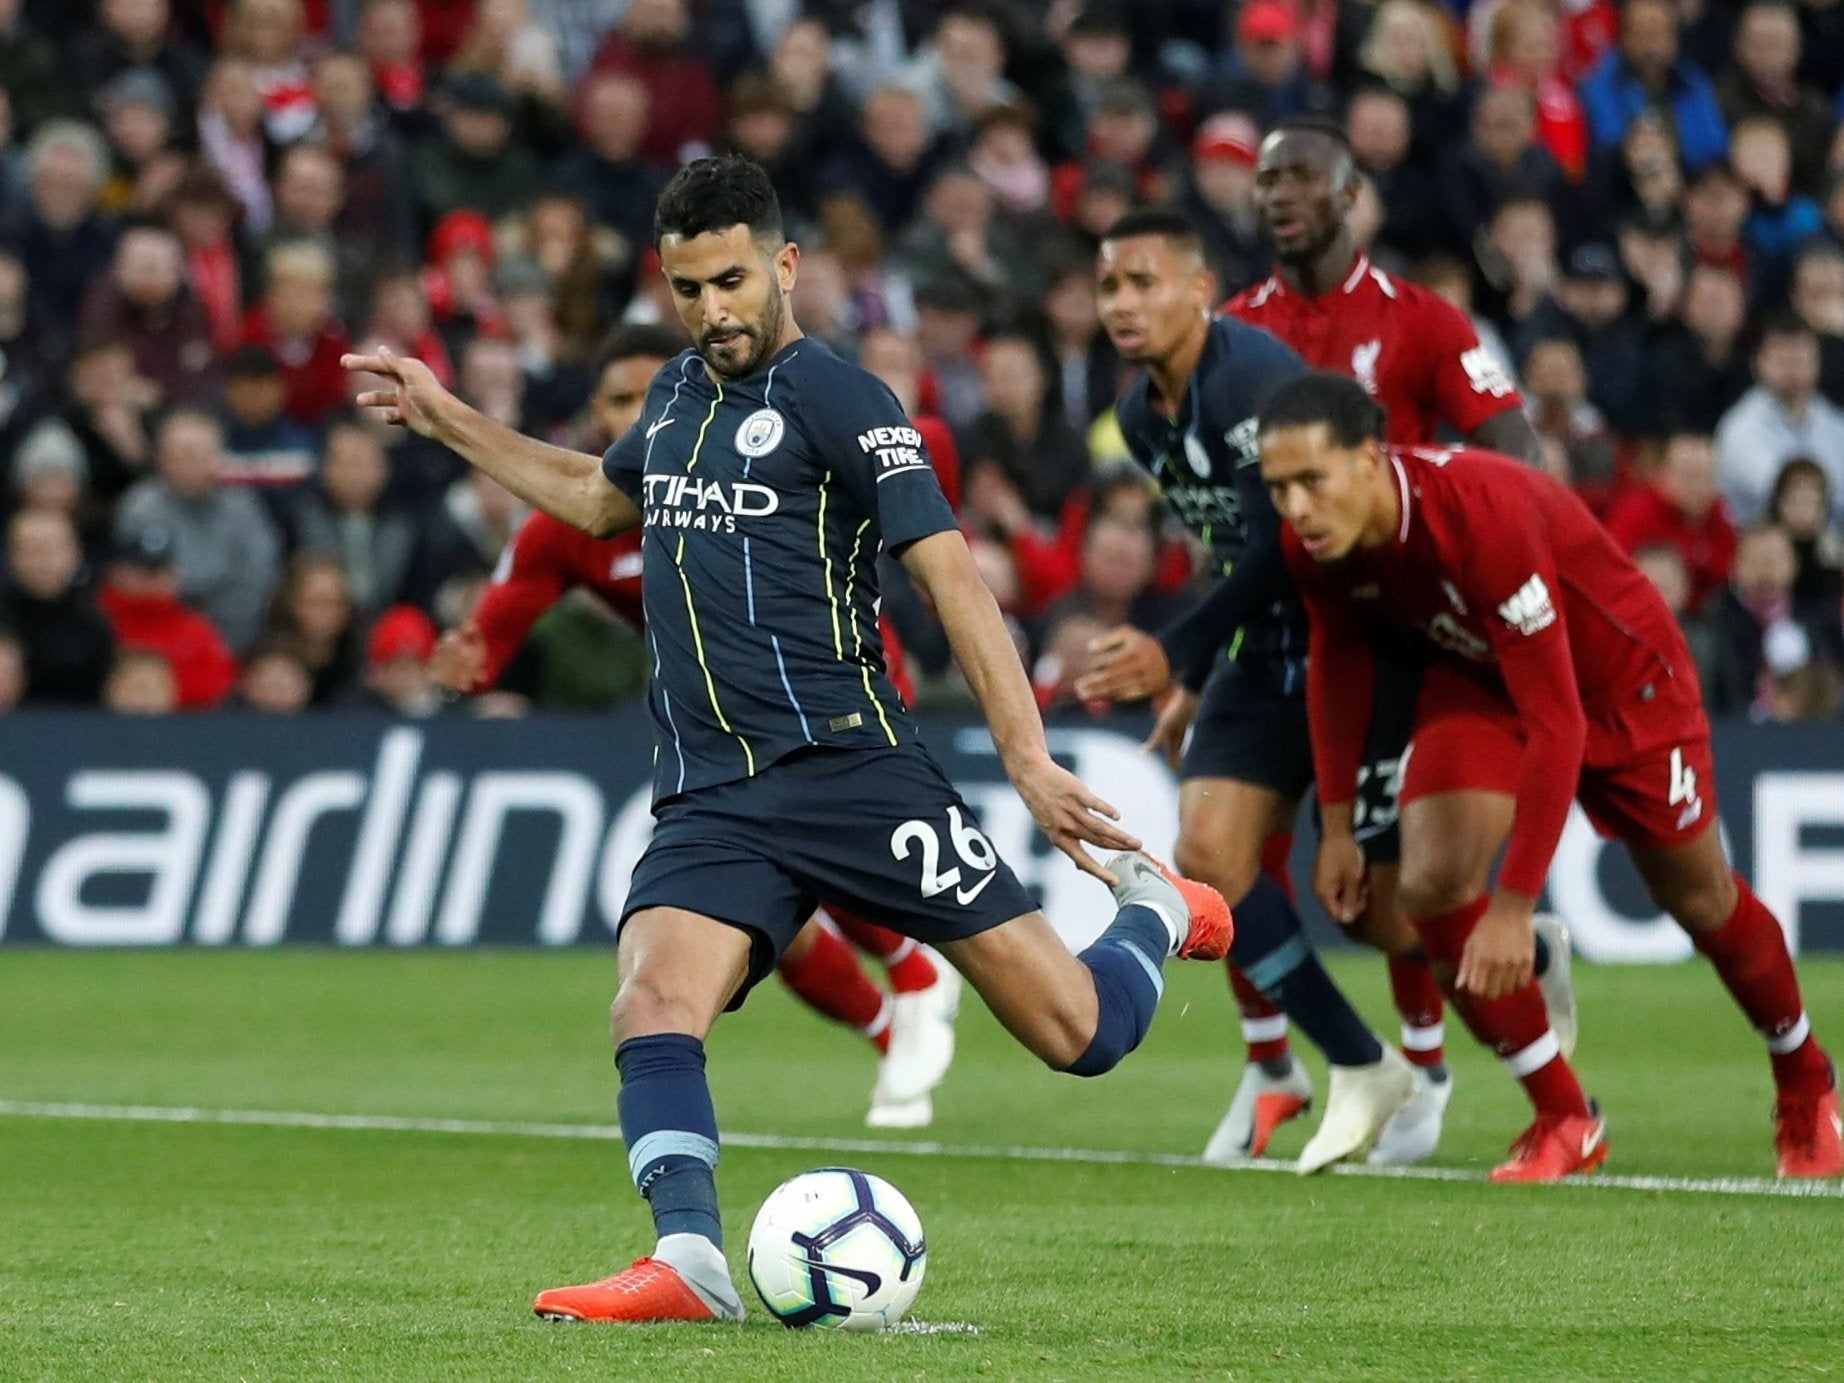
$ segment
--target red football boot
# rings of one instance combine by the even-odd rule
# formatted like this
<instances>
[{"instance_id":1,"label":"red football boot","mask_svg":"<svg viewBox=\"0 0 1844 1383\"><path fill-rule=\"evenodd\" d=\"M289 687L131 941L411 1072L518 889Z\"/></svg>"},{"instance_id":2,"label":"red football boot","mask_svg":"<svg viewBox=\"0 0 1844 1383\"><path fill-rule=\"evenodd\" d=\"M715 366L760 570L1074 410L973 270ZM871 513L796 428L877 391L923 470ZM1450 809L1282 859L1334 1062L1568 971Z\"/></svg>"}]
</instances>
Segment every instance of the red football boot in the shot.
<instances>
[{"instance_id":1,"label":"red football boot","mask_svg":"<svg viewBox=\"0 0 1844 1383\"><path fill-rule=\"evenodd\" d=\"M681 1322L714 1321L723 1319L705 1303L675 1268L657 1259L643 1256L626 1269L599 1282L549 1289L538 1294L533 1303L533 1312L544 1319L615 1322Z\"/></svg>"},{"instance_id":2,"label":"red football boot","mask_svg":"<svg viewBox=\"0 0 1844 1383\"><path fill-rule=\"evenodd\" d=\"M1538 1118L1511 1146L1511 1158L1492 1170L1488 1179L1495 1183L1542 1183L1558 1181L1570 1175L1594 1171L1605 1162L1607 1154L1606 1124L1597 1106L1591 1104L1589 1114Z\"/></svg>"}]
</instances>

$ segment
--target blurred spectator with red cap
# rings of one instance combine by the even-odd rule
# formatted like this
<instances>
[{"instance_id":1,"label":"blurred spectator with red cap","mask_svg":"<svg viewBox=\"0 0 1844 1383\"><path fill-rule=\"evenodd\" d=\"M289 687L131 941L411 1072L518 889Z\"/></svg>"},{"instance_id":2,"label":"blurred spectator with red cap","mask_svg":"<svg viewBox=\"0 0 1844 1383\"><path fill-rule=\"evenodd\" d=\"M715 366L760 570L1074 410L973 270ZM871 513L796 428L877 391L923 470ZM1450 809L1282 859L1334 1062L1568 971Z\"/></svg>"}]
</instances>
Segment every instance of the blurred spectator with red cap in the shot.
<instances>
[{"instance_id":1,"label":"blurred spectator with red cap","mask_svg":"<svg viewBox=\"0 0 1844 1383\"><path fill-rule=\"evenodd\" d=\"M1242 112L1222 111L1201 123L1191 145L1191 163L1183 194L1185 210L1201 234L1207 259L1219 279L1217 300L1233 295L1267 275L1272 259L1253 201L1254 177L1260 138L1255 122Z\"/></svg>"},{"instance_id":2,"label":"blurred spectator with red cap","mask_svg":"<svg viewBox=\"0 0 1844 1383\"><path fill-rule=\"evenodd\" d=\"M443 706L428 667L437 642L437 631L429 616L415 606L399 605L385 610L375 621L368 636L364 691L356 705L395 715L420 718L435 715Z\"/></svg>"},{"instance_id":3,"label":"blurred spectator with red cap","mask_svg":"<svg viewBox=\"0 0 1844 1383\"><path fill-rule=\"evenodd\" d=\"M1284 118L1306 114L1329 114L1336 107L1331 91L1310 73L1303 58L1299 22L1288 0L1245 0L1237 14L1234 45L1199 94L1198 106L1205 111L1237 110L1249 114L1264 128Z\"/></svg>"},{"instance_id":4,"label":"blurred spectator with red cap","mask_svg":"<svg viewBox=\"0 0 1844 1383\"><path fill-rule=\"evenodd\" d=\"M456 358L476 334L496 334L503 329L503 320L491 290L491 275L498 254L491 222L476 211L457 211L443 218L432 231L428 247L428 262L421 276L425 298L450 359Z\"/></svg>"}]
</instances>

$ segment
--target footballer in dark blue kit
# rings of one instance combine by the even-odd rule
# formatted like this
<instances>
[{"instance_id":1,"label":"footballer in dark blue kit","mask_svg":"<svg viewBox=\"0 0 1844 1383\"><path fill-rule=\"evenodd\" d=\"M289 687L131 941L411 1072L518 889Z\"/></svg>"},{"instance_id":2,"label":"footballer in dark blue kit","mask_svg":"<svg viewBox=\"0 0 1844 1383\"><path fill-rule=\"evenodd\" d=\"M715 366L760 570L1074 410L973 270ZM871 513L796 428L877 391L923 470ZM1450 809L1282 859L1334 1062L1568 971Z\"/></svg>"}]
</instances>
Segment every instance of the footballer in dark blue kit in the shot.
<instances>
[{"instance_id":1,"label":"footballer in dark blue kit","mask_svg":"<svg viewBox=\"0 0 1844 1383\"><path fill-rule=\"evenodd\" d=\"M1281 524L1259 472L1258 413L1274 390L1308 372L1295 352L1267 331L1209 312L1214 286L1195 230L1179 213L1153 208L1128 213L1104 238L1097 261L1097 291L1102 323L1125 361L1142 367L1118 400L1118 421L1132 456L1158 480L1168 506L1205 545L1222 578L1199 607L1156 637L1128 628L1097 640L1097 666L1077 683L1081 694L1132 699L1176 688L1154 732L1181 775L1178 867L1208 881L1234 902L1239 928L1230 956L1240 979L1273 1001L1282 1033L1290 1016L1325 1054L1332 1072L1324 1116L1296 1164L1306 1173L1366 1150L1415 1093L1414 1076L1406 1061L1370 1030L1315 957L1286 892L1262 867L1266 841L1288 832L1314 775L1305 703L1308 621L1281 558ZM1261 1154L1275 1124L1304 1110L1313 1093L1301 1066L1270 1071L1251 1061L1229 1112L1205 1149L1205 1160L1224 1162ZM1221 631L1236 631L1226 650Z\"/></svg>"},{"instance_id":2,"label":"footballer in dark blue kit","mask_svg":"<svg viewBox=\"0 0 1844 1383\"><path fill-rule=\"evenodd\" d=\"M612 1011L621 1128L630 1170L659 1234L654 1251L606 1280L540 1292L533 1309L548 1320L740 1320L744 1310L725 1263L714 1176L720 1137L705 1073L704 1038L723 1009L739 1005L822 898L940 949L1016 1038L1053 1069L1088 1076L1108 1071L1143 1039L1163 991L1162 964L1172 956L1222 957L1234 930L1229 909L1215 889L1183 879L1143 853L1109 806L1051 758L1024 668L943 498L920 437L885 386L801 332L787 305L800 265L766 173L744 158L709 158L686 165L660 196L654 226L663 274L694 346L659 372L639 422L600 459L535 441L493 422L445 391L421 363L389 355L347 356L347 368L384 377L358 401L443 443L533 505L598 537L642 526L643 598L653 669L650 703L657 730L653 838L635 870L619 930L619 986ZM938 610L956 657L984 711L1005 771L1048 840L1112 889L1118 911L1097 942L1073 956L1002 860L931 756L882 668L875 559L892 553ZM1118 852L1097 863L1086 844Z\"/></svg>"}]
</instances>

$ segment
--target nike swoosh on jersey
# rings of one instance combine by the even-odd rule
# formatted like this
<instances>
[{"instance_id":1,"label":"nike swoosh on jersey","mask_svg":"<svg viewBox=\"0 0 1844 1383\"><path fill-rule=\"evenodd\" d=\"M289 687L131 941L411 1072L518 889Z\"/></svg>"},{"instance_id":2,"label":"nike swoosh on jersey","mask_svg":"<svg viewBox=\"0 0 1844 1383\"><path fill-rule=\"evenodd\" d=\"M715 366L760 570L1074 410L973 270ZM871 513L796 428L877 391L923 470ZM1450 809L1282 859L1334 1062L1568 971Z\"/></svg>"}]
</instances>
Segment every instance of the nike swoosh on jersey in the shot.
<instances>
[{"instance_id":1,"label":"nike swoosh on jersey","mask_svg":"<svg viewBox=\"0 0 1844 1383\"><path fill-rule=\"evenodd\" d=\"M984 878L969 888L956 890L956 901L963 906L969 904L981 894L993 881L997 873L988 873Z\"/></svg>"},{"instance_id":2,"label":"nike swoosh on jersey","mask_svg":"<svg viewBox=\"0 0 1844 1383\"><path fill-rule=\"evenodd\" d=\"M647 429L645 435L650 440L660 431L672 424L677 420L669 417L658 420Z\"/></svg>"}]
</instances>

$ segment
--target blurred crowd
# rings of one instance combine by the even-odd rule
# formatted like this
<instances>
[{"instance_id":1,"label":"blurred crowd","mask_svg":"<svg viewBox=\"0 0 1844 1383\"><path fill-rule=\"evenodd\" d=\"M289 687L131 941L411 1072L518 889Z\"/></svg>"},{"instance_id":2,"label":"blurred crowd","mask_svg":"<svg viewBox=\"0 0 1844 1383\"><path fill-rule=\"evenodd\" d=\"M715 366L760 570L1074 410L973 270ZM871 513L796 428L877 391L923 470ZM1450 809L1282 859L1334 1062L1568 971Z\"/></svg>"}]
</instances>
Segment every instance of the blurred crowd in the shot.
<instances>
[{"instance_id":1,"label":"blurred crowd","mask_svg":"<svg viewBox=\"0 0 1844 1383\"><path fill-rule=\"evenodd\" d=\"M147 714L231 704L276 714L350 705L421 715L442 710L427 669L440 630L462 621L523 514L512 497L438 448L354 415L341 352L380 344L417 357L490 416L561 443L596 450L597 343L616 322L674 321L648 240L654 197L683 160L711 150L740 150L771 170L804 255L795 307L804 328L884 377L919 420L1047 708L1067 707L1093 635L1123 621L1153 629L1196 591L1199 559L1126 456L1110 410L1122 372L1096 322L1092 256L1100 233L1135 203L1172 201L1198 221L1225 298L1273 269L1251 198L1259 139L1277 118L1314 113L1343 124L1366 182L1356 215L1372 258L1459 303L1521 386L1552 471L1578 488L1681 613L1717 712L1780 720L1837 717L1844 681L1844 0L1380 0L112 0L0 0L0 459L8 514L0 605L0 705L94 705ZM604 611L568 602L538 628L488 709L607 705L643 682L638 646ZM895 572L888 606L928 697L953 686L945 639Z\"/></svg>"}]
</instances>

